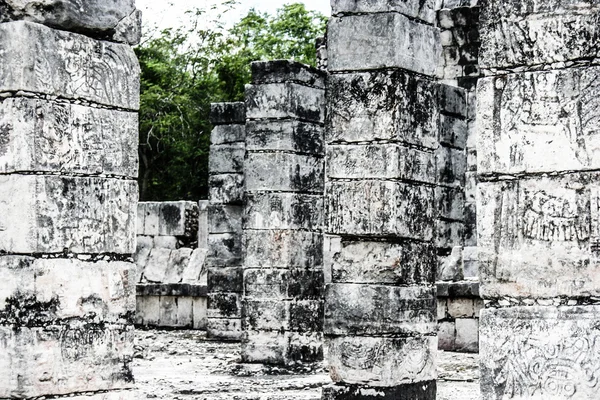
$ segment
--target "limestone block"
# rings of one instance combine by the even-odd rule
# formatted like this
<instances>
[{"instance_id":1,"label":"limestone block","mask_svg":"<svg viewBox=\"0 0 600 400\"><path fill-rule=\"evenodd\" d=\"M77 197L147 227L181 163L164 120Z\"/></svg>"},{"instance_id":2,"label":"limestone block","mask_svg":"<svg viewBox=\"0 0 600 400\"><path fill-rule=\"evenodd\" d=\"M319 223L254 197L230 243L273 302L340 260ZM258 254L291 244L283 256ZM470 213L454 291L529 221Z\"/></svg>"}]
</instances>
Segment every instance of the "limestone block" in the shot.
<instances>
[{"instance_id":1,"label":"limestone block","mask_svg":"<svg viewBox=\"0 0 600 400\"><path fill-rule=\"evenodd\" d=\"M213 204L209 204L208 209L208 224L209 234L216 234L241 232L242 228L243 206L239 205Z\"/></svg>"},{"instance_id":2,"label":"limestone block","mask_svg":"<svg viewBox=\"0 0 600 400\"><path fill-rule=\"evenodd\" d=\"M461 221L465 221L465 196L464 191L461 187L455 188L441 186L435 187L435 195L437 214L438 218L442 218L450 220Z\"/></svg>"},{"instance_id":3,"label":"limestone block","mask_svg":"<svg viewBox=\"0 0 600 400\"><path fill-rule=\"evenodd\" d=\"M145 220L146 212L145 203L142 203L138 202L137 207L136 233L139 237L145 234Z\"/></svg>"},{"instance_id":4,"label":"limestone block","mask_svg":"<svg viewBox=\"0 0 600 400\"><path fill-rule=\"evenodd\" d=\"M38 24L19 21L0 25L0 91L9 91L13 92L24 91L75 99L81 99L101 104L134 110L139 109L139 93L140 89L139 78L140 71L138 61L131 47L126 45L94 40L85 36L52 29Z\"/></svg>"},{"instance_id":5,"label":"limestone block","mask_svg":"<svg viewBox=\"0 0 600 400\"><path fill-rule=\"evenodd\" d=\"M209 176L209 195L211 203L240 204L243 202L244 190L244 175L236 173L234 174L229 174L213 175Z\"/></svg>"},{"instance_id":6,"label":"limestone block","mask_svg":"<svg viewBox=\"0 0 600 400\"><path fill-rule=\"evenodd\" d=\"M459 148L465 148L467 143L468 129L467 120L450 115L440 114L440 142L447 145Z\"/></svg>"},{"instance_id":7,"label":"limestone block","mask_svg":"<svg viewBox=\"0 0 600 400\"><path fill-rule=\"evenodd\" d=\"M329 20L328 29L328 71L340 71L391 68L396 67L428 75L434 75L442 50L438 29L430 25L425 25L398 13L380 13L337 17L333 17Z\"/></svg>"},{"instance_id":8,"label":"limestone block","mask_svg":"<svg viewBox=\"0 0 600 400\"><path fill-rule=\"evenodd\" d=\"M142 275L148 261L150 253L153 247L153 242L152 237L146 236L137 236L137 242L136 251L133 258L136 265L136 275L135 282L137 283L141 282Z\"/></svg>"},{"instance_id":9,"label":"limestone block","mask_svg":"<svg viewBox=\"0 0 600 400\"><path fill-rule=\"evenodd\" d=\"M438 256L438 260L437 281L455 281L463 279L462 246L454 246L450 254L446 256Z\"/></svg>"},{"instance_id":10,"label":"limestone block","mask_svg":"<svg viewBox=\"0 0 600 400\"><path fill-rule=\"evenodd\" d=\"M211 133L211 144L214 145L225 144L229 144L239 142L244 142L246 134L246 129L245 125L241 124L232 124L230 125L216 125L213 129Z\"/></svg>"},{"instance_id":11,"label":"limestone block","mask_svg":"<svg viewBox=\"0 0 600 400\"><path fill-rule=\"evenodd\" d=\"M455 340L456 351L477 353L479 350L479 320L475 318L459 318L455 320L456 330L456 342Z\"/></svg>"},{"instance_id":12,"label":"limestone block","mask_svg":"<svg viewBox=\"0 0 600 400\"><path fill-rule=\"evenodd\" d=\"M138 203L138 207L141 207L142 207L145 212L144 219L144 223L143 234L151 236L158 236L159 232L159 225L160 203L155 202L150 203ZM142 206L140 204L145 204Z\"/></svg>"},{"instance_id":13,"label":"limestone block","mask_svg":"<svg viewBox=\"0 0 600 400\"><path fill-rule=\"evenodd\" d=\"M212 145L210 149L209 164L209 168L210 174L238 174L243 173L243 166L245 154L245 143L231 143L233 144L216 145Z\"/></svg>"},{"instance_id":14,"label":"limestone block","mask_svg":"<svg viewBox=\"0 0 600 400\"><path fill-rule=\"evenodd\" d=\"M31 324L42 326L68 320L72 318L93 321L128 323L128 313L135 312L135 265L123 262L85 262L74 259L37 259L21 256L1 256L0 263L0 324Z\"/></svg>"},{"instance_id":15,"label":"limestone block","mask_svg":"<svg viewBox=\"0 0 600 400\"><path fill-rule=\"evenodd\" d=\"M207 327L207 299L204 297L194 297L192 305L193 309L193 329L198 329L205 330Z\"/></svg>"},{"instance_id":16,"label":"limestone block","mask_svg":"<svg viewBox=\"0 0 600 400\"><path fill-rule=\"evenodd\" d=\"M136 296L136 324L146 326L158 326L160 321L159 317L160 309L160 296Z\"/></svg>"},{"instance_id":17,"label":"limestone block","mask_svg":"<svg viewBox=\"0 0 600 400\"><path fill-rule=\"evenodd\" d=\"M208 286L212 293L223 292L242 292L244 287L243 280L243 267L216 267L214 268L208 268Z\"/></svg>"},{"instance_id":18,"label":"limestone block","mask_svg":"<svg viewBox=\"0 0 600 400\"><path fill-rule=\"evenodd\" d=\"M474 309L474 299L468 298L449 298L448 301L448 312L451 317L456 318L472 318L475 316Z\"/></svg>"},{"instance_id":19,"label":"limestone block","mask_svg":"<svg viewBox=\"0 0 600 400\"><path fill-rule=\"evenodd\" d=\"M133 376L130 366L133 355L133 327L124 327L99 324L91 324L84 326L57 326L50 329L24 327L18 330L8 327L0 327L0 393L1 398L28 398L52 395L61 395L79 392L94 391L133 387Z\"/></svg>"},{"instance_id":20,"label":"limestone block","mask_svg":"<svg viewBox=\"0 0 600 400\"><path fill-rule=\"evenodd\" d=\"M436 167L434 155L431 151L424 151L391 144L374 144L370 145L334 145L328 146L326 160L328 178L351 179L397 179L431 183L435 183L435 175Z\"/></svg>"},{"instance_id":21,"label":"limestone block","mask_svg":"<svg viewBox=\"0 0 600 400\"><path fill-rule=\"evenodd\" d=\"M390 242L343 239L339 237L326 235L324 239L324 251L325 269L331 271L331 281L335 283L354 283L377 284L406 285L432 283L434 278L436 258L435 248L430 244L419 242L394 243Z\"/></svg>"},{"instance_id":22,"label":"limestone block","mask_svg":"<svg viewBox=\"0 0 600 400\"><path fill-rule=\"evenodd\" d=\"M323 152L323 139L324 131L323 127L317 124L294 120L274 120L262 121L248 121L246 125L246 145L248 151L264 150L285 151L316 155L321 155Z\"/></svg>"},{"instance_id":23,"label":"limestone block","mask_svg":"<svg viewBox=\"0 0 600 400\"><path fill-rule=\"evenodd\" d=\"M135 231L137 200L137 182L113 179L23 175L0 175L0 250L13 253L58 253L67 249L72 252L81 253L108 253L133 254L136 246Z\"/></svg>"},{"instance_id":24,"label":"limestone block","mask_svg":"<svg viewBox=\"0 0 600 400\"><path fill-rule=\"evenodd\" d=\"M439 323L438 336L438 349L446 351L456 351L456 326L454 321L450 322L447 321Z\"/></svg>"},{"instance_id":25,"label":"limestone block","mask_svg":"<svg viewBox=\"0 0 600 400\"><path fill-rule=\"evenodd\" d=\"M458 186L462 187L465 185L466 163L466 151L442 146L436 150L435 154L437 170L436 177L438 184L445 185Z\"/></svg>"},{"instance_id":26,"label":"limestone block","mask_svg":"<svg viewBox=\"0 0 600 400\"><path fill-rule=\"evenodd\" d=\"M207 266L236 266L241 265L242 259L242 239L241 234L227 233L225 234L213 234L209 235L208 251L205 262Z\"/></svg>"},{"instance_id":27,"label":"limestone block","mask_svg":"<svg viewBox=\"0 0 600 400\"><path fill-rule=\"evenodd\" d=\"M244 269L243 280L244 294L246 299L266 299L289 300L293 299L304 300L310 299L315 300L321 299L324 294L323 270L319 269L315 270L299 269Z\"/></svg>"},{"instance_id":28,"label":"limestone block","mask_svg":"<svg viewBox=\"0 0 600 400\"><path fill-rule=\"evenodd\" d=\"M600 49L598 44L600 33L598 26L600 7L596 1L569 1L555 0L540 2L529 0L522 1L516 4L508 3L501 0L482 1L480 22L481 42L487 44L481 48L480 65L485 68L504 68L544 64L597 57Z\"/></svg>"},{"instance_id":29,"label":"limestone block","mask_svg":"<svg viewBox=\"0 0 600 400\"><path fill-rule=\"evenodd\" d=\"M172 251L169 258L164 283L179 283L183 281L183 276L185 271L189 265L193 249L189 248L180 248Z\"/></svg>"},{"instance_id":30,"label":"limestone block","mask_svg":"<svg viewBox=\"0 0 600 400\"><path fill-rule=\"evenodd\" d=\"M397 287L388 286L353 284L327 284L325 292L325 318L324 333L331 335L383 335L387 334L410 335L434 334L437 328L436 309L436 297L435 288L423 286Z\"/></svg>"},{"instance_id":31,"label":"limestone block","mask_svg":"<svg viewBox=\"0 0 600 400\"><path fill-rule=\"evenodd\" d=\"M446 319L447 315L447 311L448 307L447 308L448 302L448 298L443 297L439 297L439 295L438 294L437 311L437 317L438 321Z\"/></svg>"},{"instance_id":32,"label":"limestone block","mask_svg":"<svg viewBox=\"0 0 600 400\"><path fill-rule=\"evenodd\" d=\"M165 282L170 258L171 256L172 250L167 248L153 248L150 253L144 270L143 277L145 281L158 283Z\"/></svg>"},{"instance_id":33,"label":"limestone block","mask_svg":"<svg viewBox=\"0 0 600 400\"><path fill-rule=\"evenodd\" d=\"M118 42L125 43L132 45L136 45L140 44L142 33L142 12L139 10L135 10L128 16L121 20L115 29L115 31L110 38L110 40Z\"/></svg>"},{"instance_id":34,"label":"limestone block","mask_svg":"<svg viewBox=\"0 0 600 400\"><path fill-rule=\"evenodd\" d=\"M206 250L208 247L208 208L209 200L202 200L198 202L199 207L198 224L198 235L197 239L198 243L198 249Z\"/></svg>"},{"instance_id":35,"label":"limestone block","mask_svg":"<svg viewBox=\"0 0 600 400\"><path fill-rule=\"evenodd\" d=\"M523 307L483 310L480 322L481 389L483 397L493 399L509 397L516 399L592 399L600 396L600 389L595 382L594 376L599 367L597 358L599 313L600 309L596 306L580 307Z\"/></svg>"},{"instance_id":36,"label":"limestone block","mask_svg":"<svg viewBox=\"0 0 600 400\"><path fill-rule=\"evenodd\" d=\"M317 332L321 332L323 325L323 300L313 300L260 300L244 298L244 317L243 322L245 329L251 330L270 331Z\"/></svg>"},{"instance_id":37,"label":"limestone block","mask_svg":"<svg viewBox=\"0 0 600 400\"><path fill-rule=\"evenodd\" d=\"M210 122L214 125L245 124L246 118L244 102L231 102L227 103L212 103L210 113Z\"/></svg>"},{"instance_id":38,"label":"limestone block","mask_svg":"<svg viewBox=\"0 0 600 400\"><path fill-rule=\"evenodd\" d=\"M208 293L208 305L207 314L208 318L240 318L242 315L242 293Z\"/></svg>"},{"instance_id":39,"label":"limestone block","mask_svg":"<svg viewBox=\"0 0 600 400\"><path fill-rule=\"evenodd\" d=\"M324 386L322 400L395 400L404 398L414 400L428 400L436 398L436 380L432 380L425 382L417 382L388 387L381 386L377 387L360 384L352 385L338 383Z\"/></svg>"},{"instance_id":40,"label":"limestone block","mask_svg":"<svg viewBox=\"0 0 600 400\"><path fill-rule=\"evenodd\" d=\"M452 114L459 117L465 118L469 117L470 119L474 118L474 114L472 117L468 112L468 94L465 89L455 86L440 84L438 91L438 103L441 111L447 114Z\"/></svg>"},{"instance_id":41,"label":"limestone block","mask_svg":"<svg viewBox=\"0 0 600 400\"><path fill-rule=\"evenodd\" d=\"M159 206L159 217L158 234L162 236L177 236L196 237L198 228L198 204L190 201L179 201L177 202L161 202Z\"/></svg>"},{"instance_id":42,"label":"limestone block","mask_svg":"<svg viewBox=\"0 0 600 400\"><path fill-rule=\"evenodd\" d=\"M193 301L192 297L177 297L178 304L177 313L177 327L183 327L192 328L193 324Z\"/></svg>"},{"instance_id":43,"label":"limestone block","mask_svg":"<svg viewBox=\"0 0 600 400\"><path fill-rule=\"evenodd\" d=\"M468 279L471 278L479 278L479 268L478 247L474 246L465 246L463 250L463 269L464 277Z\"/></svg>"},{"instance_id":44,"label":"limestone block","mask_svg":"<svg viewBox=\"0 0 600 400\"><path fill-rule=\"evenodd\" d=\"M322 159L311 156L279 152L275 153L256 152L249 152L245 161L245 183L246 191L282 191L305 192L313 192L322 193L323 189L323 184L324 164Z\"/></svg>"},{"instance_id":45,"label":"limestone block","mask_svg":"<svg viewBox=\"0 0 600 400\"><path fill-rule=\"evenodd\" d=\"M184 270L182 276L182 283L201 284L207 284L207 282L203 282L202 278L206 279L206 269L205 262L208 251L207 249L193 249L189 262L187 266Z\"/></svg>"},{"instance_id":46,"label":"limestone block","mask_svg":"<svg viewBox=\"0 0 600 400\"><path fill-rule=\"evenodd\" d=\"M480 265L481 288L482 298L492 298L506 296L539 298L565 296L598 296L600 285L599 245L600 241L599 218L599 180L596 174L574 174L554 177L534 177L522 181L488 182L479 184L478 223L478 253Z\"/></svg>"},{"instance_id":47,"label":"limestone block","mask_svg":"<svg viewBox=\"0 0 600 400\"><path fill-rule=\"evenodd\" d=\"M242 336L242 324L240 318L213 318L209 317L207 320L207 331L208 337L213 337L218 338L222 340L229 340L236 341L241 340Z\"/></svg>"},{"instance_id":48,"label":"limestone block","mask_svg":"<svg viewBox=\"0 0 600 400\"><path fill-rule=\"evenodd\" d=\"M138 143L138 117L136 113L87 107L79 105L59 103L39 99L25 98L8 98L0 103L0 129L3 133L3 139L0 148L0 173L29 172L54 172L84 174L101 174L131 177L137 177L138 167L137 147Z\"/></svg>"},{"instance_id":49,"label":"limestone block","mask_svg":"<svg viewBox=\"0 0 600 400\"><path fill-rule=\"evenodd\" d=\"M251 63L252 79L252 84L279 83L291 81L322 89L325 89L325 84L326 74L322 71L314 67L290 60L274 60L270 61L256 61Z\"/></svg>"},{"instance_id":50,"label":"limestone block","mask_svg":"<svg viewBox=\"0 0 600 400\"><path fill-rule=\"evenodd\" d=\"M328 106L327 127L324 140L328 143L362 142L380 140L405 142L423 147L434 148L438 147L438 126L439 118L437 85L430 81L403 71L378 71L359 73L335 74L330 76L327 97Z\"/></svg>"},{"instance_id":51,"label":"limestone block","mask_svg":"<svg viewBox=\"0 0 600 400\"><path fill-rule=\"evenodd\" d=\"M314 332L309 333L295 332L271 332L247 330L244 333L244 338L242 342L242 362L253 363L258 362L268 364L290 364L296 362L313 362L323 360L323 345L322 334Z\"/></svg>"},{"instance_id":52,"label":"limestone block","mask_svg":"<svg viewBox=\"0 0 600 400\"><path fill-rule=\"evenodd\" d=\"M247 86L245 90L246 96L246 110L247 118L252 119L283 118L296 118L302 120L314 122L324 122L325 96L326 91L290 82L278 83L254 85Z\"/></svg>"},{"instance_id":53,"label":"limestone block","mask_svg":"<svg viewBox=\"0 0 600 400\"><path fill-rule=\"evenodd\" d=\"M574 171L600 168L600 115L596 112L600 107L600 83L597 79L600 67L591 67L508 75L502 78L487 78L480 80L478 91L479 112L478 121L478 173L483 174L497 173L510 174L533 172Z\"/></svg>"},{"instance_id":54,"label":"limestone block","mask_svg":"<svg viewBox=\"0 0 600 400\"><path fill-rule=\"evenodd\" d=\"M339 181L326 184L326 203L328 219L326 228L328 233L337 234L387 236L431 240L433 236L434 198L434 189L430 187L393 181L353 181L347 182Z\"/></svg>"},{"instance_id":55,"label":"limestone block","mask_svg":"<svg viewBox=\"0 0 600 400\"><path fill-rule=\"evenodd\" d=\"M323 201L322 196L305 194L283 193L247 193L246 216L247 219L245 228L252 230L269 230L288 229L297 230L301 229L316 230L321 228L323 215Z\"/></svg>"},{"instance_id":56,"label":"limestone block","mask_svg":"<svg viewBox=\"0 0 600 400\"><path fill-rule=\"evenodd\" d=\"M177 316L178 312L177 297L173 296L161 296L159 302L159 326L170 326L172 327L177 326Z\"/></svg>"},{"instance_id":57,"label":"limestone block","mask_svg":"<svg viewBox=\"0 0 600 400\"><path fill-rule=\"evenodd\" d=\"M281 230L266 230L262 231L246 230L244 233L244 261L246 268L310 268L322 266L323 260L323 239L320 233L303 231Z\"/></svg>"},{"instance_id":58,"label":"limestone block","mask_svg":"<svg viewBox=\"0 0 600 400\"><path fill-rule=\"evenodd\" d=\"M122 20L134 12L135 8L135 0L117 0L108 2L104 0L90 0L83 2L72 0L4 0L0 6L0 21L4 22L12 20L24 20L46 25L54 28L77 32L82 32L94 36L102 36L114 31Z\"/></svg>"},{"instance_id":59,"label":"limestone block","mask_svg":"<svg viewBox=\"0 0 600 400\"><path fill-rule=\"evenodd\" d=\"M334 382L343 382L349 384L366 384L370 386L391 386L418 381L436 380L435 358L437 351L437 336L429 336L399 338L365 337L357 336L328 337L326 341L330 375Z\"/></svg>"},{"instance_id":60,"label":"limestone block","mask_svg":"<svg viewBox=\"0 0 600 400\"><path fill-rule=\"evenodd\" d=\"M153 237L153 243L152 247L156 247L169 249L174 250L176 249L178 245L178 241L177 237L173 236L157 236ZM152 238L148 236L147 238ZM139 244L139 239L138 242Z\"/></svg>"},{"instance_id":61,"label":"limestone block","mask_svg":"<svg viewBox=\"0 0 600 400\"><path fill-rule=\"evenodd\" d=\"M331 2L332 4L332 14L369 13L396 12L412 18L424 21L433 25L436 20L436 0L429 0L417 2L413 2L402 0L380 0L370 1L348 0L335 0Z\"/></svg>"}]
</instances>

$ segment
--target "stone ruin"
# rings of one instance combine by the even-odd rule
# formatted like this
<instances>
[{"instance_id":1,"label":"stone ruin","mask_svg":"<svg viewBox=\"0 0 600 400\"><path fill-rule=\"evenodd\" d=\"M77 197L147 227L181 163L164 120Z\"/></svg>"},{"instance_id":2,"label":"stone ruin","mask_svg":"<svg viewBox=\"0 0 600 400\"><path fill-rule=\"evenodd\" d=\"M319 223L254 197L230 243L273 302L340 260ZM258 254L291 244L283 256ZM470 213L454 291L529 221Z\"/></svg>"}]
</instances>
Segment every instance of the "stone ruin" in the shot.
<instances>
[{"instance_id":1,"label":"stone ruin","mask_svg":"<svg viewBox=\"0 0 600 400\"><path fill-rule=\"evenodd\" d=\"M323 400L382 399L436 399L436 349L478 351L481 356L481 394L483 399L598 399L600 263L597 139L599 128L598 72L600 4L595 1L471 0L382 1L333 0L327 38L318 41L319 69L288 61L254 62L245 102L213 104L209 202L139 203L136 216L138 67L130 46L139 40L139 15L132 1L89 0L76 8L73 1L0 0L0 257L0 398L72 397L116 400L134 398L131 369L133 325L205 328L212 339L241 341L243 362L290 365L326 359L333 383L323 388Z\"/></svg>"}]
</instances>

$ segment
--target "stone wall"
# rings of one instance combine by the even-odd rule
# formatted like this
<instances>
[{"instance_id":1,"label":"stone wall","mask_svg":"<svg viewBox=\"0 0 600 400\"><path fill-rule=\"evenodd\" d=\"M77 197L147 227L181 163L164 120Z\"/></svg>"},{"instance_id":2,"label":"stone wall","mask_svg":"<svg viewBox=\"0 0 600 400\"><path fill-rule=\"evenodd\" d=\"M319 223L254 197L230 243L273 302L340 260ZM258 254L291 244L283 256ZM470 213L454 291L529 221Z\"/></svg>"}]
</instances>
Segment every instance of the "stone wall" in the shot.
<instances>
[{"instance_id":1,"label":"stone wall","mask_svg":"<svg viewBox=\"0 0 600 400\"><path fill-rule=\"evenodd\" d=\"M116 390L132 388L133 322L135 307L135 266L131 261L135 243L138 162L137 157L139 89L139 66L131 46L139 40L139 14L132 0L114 2L90 1L81 9L69 1L57 1L57 7L42 7L38 1L4 1L0 3L0 188L0 376L0 398L68 397L87 392L86 398L131 399L134 393Z\"/></svg>"},{"instance_id":2,"label":"stone wall","mask_svg":"<svg viewBox=\"0 0 600 400\"><path fill-rule=\"evenodd\" d=\"M137 287L137 305L136 324L146 326L206 329L206 308L207 272L204 264L207 252L207 201L200 201L200 208L197 202L146 202L138 203L137 216L137 247L134 259L137 265L136 283Z\"/></svg>"}]
</instances>

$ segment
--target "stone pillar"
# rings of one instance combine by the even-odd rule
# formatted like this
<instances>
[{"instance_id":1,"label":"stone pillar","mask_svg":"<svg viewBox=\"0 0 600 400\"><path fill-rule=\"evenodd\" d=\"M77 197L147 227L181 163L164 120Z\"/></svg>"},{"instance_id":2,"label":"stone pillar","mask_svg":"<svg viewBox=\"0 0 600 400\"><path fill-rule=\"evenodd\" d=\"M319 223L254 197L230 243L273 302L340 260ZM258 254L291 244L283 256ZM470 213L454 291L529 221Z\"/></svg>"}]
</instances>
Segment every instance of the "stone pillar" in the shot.
<instances>
[{"instance_id":1,"label":"stone pillar","mask_svg":"<svg viewBox=\"0 0 600 400\"><path fill-rule=\"evenodd\" d=\"M206 263L208 271L208 292L207 329L209 337L218 339L239 341L242 335L241 306L243 288L242 281L242 222L244 191L245 123L245 103L216 103L211 105L211 121L214 127L211 137L209 164L208 244Z\"/></svg>"},{"instance_id":2,"label":"stone pillar","mask_svg":"<svg viewBox=\"0 0 600 400\"><path fill-rule=\"evenodd\" d=\"M325 200L326 204L324 258L326 286L324 327L330 374L334 384L324 387L322 399L436 399L435 355L437 351L435 270L436 266L436 155L440 109L454 104L453 90L442 91L433 77L441 54L439 30L433 26L435 20L434 1L391 3L387 1L360 2L332 0L333 14L328 29L328 68L330 73L327 100Z\"/></svg>"},{"instance_id":3,"label":"stone pillar","mask_svg":"<svg viewBox=\"0 0 600 400\"><path fill-rule=\"evenodd\" d=\"M242 350L242 361L281 364L322 360L323 286L322 249L323 184L323 130L325 99L325 74L321 71L292 61L273 61L252 63L252 85L246 87L247 122L246 127L246 206L244 232L244 338Z\"/></svg>"},{"instance_id":4,"label":"stone pillar","mask_svg":"<svg viewBox=\"0 0 600 400\"><path fill-rule=\"evenodd\" d=\"M481 367L481 388L483 399L592 399L600 397L597 373L600 367L600 305L600 232L599 227L600 151L600 70L596 62L598 56L600 5L596 2L566 2L554 0L545 2L488 0L482 3L481 18L482 45L480 62L486 76L478 85L478 228L481 293L487 305L481 316L480 343Z\"/></svg>"},{"instance_id":5,"label":"stone pillar","mask_svg":"<svg viewBox=\"0 0 600 400\"><path fill-rule=\"evenodd\" d=\"M139 64L130 45L139 39L139 15L132 1L89 1L77 7L67 1L57 1L57 7L38 7L35 1L3 1L0 7L0 283L0 398L27 398L73 396L87 391L86 398L103 399L134 398L131 392L117 390L132 388L133 320L135 309L135 265L131 262L135 247L138 157Z\"/></svg>"}]
</instances>

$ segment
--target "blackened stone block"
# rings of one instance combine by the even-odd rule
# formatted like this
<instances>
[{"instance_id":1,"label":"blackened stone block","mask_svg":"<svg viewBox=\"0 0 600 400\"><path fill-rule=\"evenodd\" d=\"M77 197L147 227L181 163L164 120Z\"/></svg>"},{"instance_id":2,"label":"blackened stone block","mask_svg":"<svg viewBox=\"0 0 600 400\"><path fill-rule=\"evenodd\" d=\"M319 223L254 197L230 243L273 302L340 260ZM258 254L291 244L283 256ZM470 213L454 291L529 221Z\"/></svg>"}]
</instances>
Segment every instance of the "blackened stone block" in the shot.
<instances>
[{"instance_id":1,"label":"blackened stone block","mask_svg":"<svg viewBox=\"0 0 600 400\"><path fill-rule=\"evenodd\" d=\"M465 221L465 198L464 189L460 187L455 188L439 186L435 188L435 196L437 212L438 217L451 220L461 221Z\"/></svg>"},{"instance_id":2,"label":"blackened stone block","mask_svg":"<svg viewBox=\"0 0 600 400\"><path fill-rule=\"evenodd\" d=\"M459 117L442 114L440 116L440 142L447 145L463 149L466 147L468 132L467 120Z\"/></svg>"},{"instance_id":3,"label":"blackened stone block","mask_svg":"<svg viewBox=\"0 0 600 400\"><path fill-rule=\"evenodd\" d=\"M465 184L466 162L466 151L442 146L435 151L436 166L437 164L436 173L437 182L442 185L457 186L463 187Z\"/></svg>"},{"instance_id":4,"label":"blackened stone block","mask_svg":"<svg viewBox=\"0 0 600 400\"><path fill-rule=\"evenodd\" d=\"M245 124L246 118L245 104L242 102L233 102L229 103L212 103L210 113L210 122L214 125Z\"/></svg>"},{"instance_id":5,"label":"blackened stone block","mask_svg":"<svg viewBox=\"0 0 600 400\"><path fill-rule=\"evenodd\" d=\"M242 315L242 293L211 293L208 294L208 299L207 314L208 318L240 318Z\"/></svg>"},{"instance_id":6,"label":"blackened stone block","mask_svg":"<svg viewBox=\"0 0 600 400\"><path fill-rule=\"evenodd\" d=\"M405 242L401 243L378 241L363 241L346 239L336 236L325 236L324 254L325 270L330 271L332 283L357 283L401 285L430 284L435 280L436 252L432 244L417 242Z\"/></svg>"},{"instance_id":7,"label":"blackened stone block","mask_svg":"<svg viewBox=\"0 0 600 400\"><path fill-rule=\"evenodd\" d=\"M245 134L246 130L244 124L230 124L226 125L215 125L211 133L211 144L214 145L223 144L227 144L239 142L243 142L245 139Z\"/></svg>"},{"instance_id":8,"label":"blackened stone block","mask_svg":"<svg viewBox=\"0 0 600 400\"><path fill-rule=\"evenodd\" d=\"M241 293L243 290L243 269L240 267L217 267L213 268L208 268L208 286L212 293L223 292L232 292Z\"/></svg>"},{"instance_id":9,"label":"blackened stone block","mask_svg":"<svg viewBox=\"0 0 600 400\"><path fill-rule=\"evenodd\" d=\"M325 91L321 89L317 89L290 82L284 83L276 83L253 85L246 86L246 114L248 119L293 118L313 122L320 123L324 122Z\"/></svg>"},{"instance_id":10,"label":"blackened stone block","mask_svg":"<svg viewBox=\"0 0 600 400\"><path fill-rule=\"evenodd\" d=\"M215 204L209 204L208 209L208 214L209 234L237 233L241 232L242 226L243 206L239 205Z\"/></svg>"},{"instance_id":11,"label":"blackened stone block","mask_svg":"<svg viewBox=\"0 0 600 400\"><path fill-rule=\"evenodd\" d=\"M324 282L322 270L291 269L245 269L243 281L245 298L250 299L269 299L306 300L310 299L317 300L322 298L324 294Z\"/></svg>"},{"instance_id":12,"label":"blackened stone block","mask_svg":"<svg viewBox=\"0 0 600 400\"><path fill-rule=\"evenodd\" d=\"M211 203L232 204L242 204L244 195L244 187L243 189L244 178L244 174L222 174L218 175L213 175L209 176L209 195Z\"/></svg>"},{"instance_id":13,"label":"blackened stone block","mask_svg":"<svg viewBox=\"0 0 600 400\"><path fill-rule=\"evenodd\" d=\"M208 238L208 252L206 258L206 265L209 267L220 267L239 266L242 262L242 241L241 234L227 233L223 234L211 234Z\"/></svg>"},{"instance_id":14,"label":"blackened stone block","mask_svg":"<svg viewBox=\"0 0 600 400\"><path fill-rule=\"evenodd\" d=\"M324 386L322 400L395 400L399 399L422 400L428 400L435 399L437 390L436 381L431 381L405 384L392 387L374 387L366 385L351 385L337 384Z\"/></svg>"},{"instance_id":15,"label":"blackened stone block","mask_svg":"<svg viewBox=\"0 0 600 400\"><path fill-rule=\"evenodd\" d=\"M316 195L285 193L249 193L247 196L246 215L247 221L245 227L249 230L267 230L290 229L295 230L299 229L316 230L320 229L322 224L322 213L323 201L322 196Z\"/></svg>"},{"instance_id":16,"label":"blackened stone block","mask_svg":"<svg viewBox=\"0 0 600 400\"><path fill-rule=\"evenodd\" d=\"M322 266L323 262L322 248L323 244L322 234L313 232L286 230L266 230L262 231L246 230L244 233L244 243L243 248L245 252L244 261L246 268L314 268Z\"/></svg>"},{"instance_id":17,"label":"blackened stone block","mask_svg":"<svg viewBox=\"0 0 600 400\"><path fill-rule=\"evenodd\" d=\"M323 322L323 300L262 300L244 298L244 306L243 325L245 329L261 331L302 332L322 332Z\"/></svg>"},{"instance_id":18,"label":"blackened stone block","mask_svg":"<svg viewBox=\"0 0 600 400\"><path fill-rule=\"evenodd\" d=\"M317 124L293 120L277 120L259 121L248 121L246 125L246 145L248 151L261 150L276 150L318 155L323 155L323 127Z\"/></svg>"},{"instance_id":19,"label":"blackened stone block","mask_svg":"<svg viewBox=\"0 0 600 400\"><path fill-rule=\"evenodd\" d=\"M220 174L239 174L243 173L245 152L245 143L232 143L234 144L215 145L211 146L210 150L209 165L209 171L211 175Z\"/></svg>"},{"instance_id":20,"label":"blackened stone block","mask_svg":"<svg viewBox=\"0 0 600 400\"><path fill-rule=\"evenodd\" d=\"M308 155L303 155L286 153L248 152L245 162L245 187L247 191L278 191L323 193L324 167L324 163L322 159Z\"/></svg>"},{"instance_id":21,"label":"blackened stone block","mask_svg":"<svg viewBox=\"0 0 600 400\"><path fill-rule=\"evenodd\" d=\"M326 288L325 301L325 319L324 332L328 335L414 335L435 334L437 325L436 312L436 297L435 288L424 286L400 287L354 284L327 284Z\"/></svg>"},{"instance_id":22,"label":"blackened stone block","mask_svg":"<svg viewBox=\"0 0 600 400\"><path fill-rule=\"evenodd\" d=\"M287 60L274 60L270 61L260 61L252 62L251 66L252 74L252 84L281 83L291 81L323 89L325 88L325 80L326 76L325 72L310 66L295 61Z\"/></svg>"}]
</instances>

